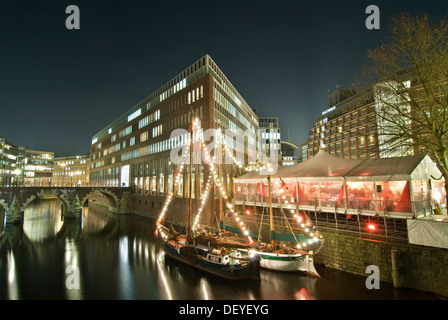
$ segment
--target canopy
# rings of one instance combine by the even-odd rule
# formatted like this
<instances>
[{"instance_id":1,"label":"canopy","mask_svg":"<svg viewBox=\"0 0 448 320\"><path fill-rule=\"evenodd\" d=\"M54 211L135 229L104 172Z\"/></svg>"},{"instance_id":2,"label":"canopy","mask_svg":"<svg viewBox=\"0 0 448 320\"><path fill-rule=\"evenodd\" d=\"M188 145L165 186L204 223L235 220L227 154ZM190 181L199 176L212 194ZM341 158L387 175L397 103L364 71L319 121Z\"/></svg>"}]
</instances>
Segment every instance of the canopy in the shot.
<instances>
[{"instance_id":1,"label":"canopy","mask_svg":"<svg viewBox=\"0 0 448 320\"><path fill-rule=\"evenodd\" d=\"M361 160L347 159L333 156L321 150L317 155L306 161L290 166L284 166L279 168L273 178L280 177L285 181L289 178L300 181L339 181L343 180L350 181L380 181L427 180L436 178L440 178L441 174L429 156L423 155L402 157L371 159ZM251 172L236 179L234 183L257 182L264 180L265 182L266 175L261 175L257 172Z\"/></svg>"},{"instance_id":2,"label":"canopy","mask_svg":"<svg viewBox=\"0 0 448 320\"><path fill-rule=\"evenodd\" d=\"M331 181L338 180L342 180L345 175L362 162L362 160L346 159L333 156L321 150L317 155L306 161L290 166L282 166L278 168L277 173L273 177L279 176L286 181L289 178L302 178L298 180L317 180L314 178L321 178L318 180L326 180ZM256 182L265 179L268 175L262 175L257 172L251 172L236 179L235 182Z\"/></svg>"},{"instance_id":3,"label":"canopy","mask_svg":"<svg viewBox=\"0 0 448 320\"><path fill-rule=\"evenodd\" d=\"M362 161L361 163L346 174L346 180L349 181L397 181L410 180L414 170L421 165L425 167L427 166L427 162L422 160L428 156L423 155L419 155L417 156L398 157L388 158L370 159ZM427 180L431 178L426 175L422 180Z\"/></svg>"}]
</instances>

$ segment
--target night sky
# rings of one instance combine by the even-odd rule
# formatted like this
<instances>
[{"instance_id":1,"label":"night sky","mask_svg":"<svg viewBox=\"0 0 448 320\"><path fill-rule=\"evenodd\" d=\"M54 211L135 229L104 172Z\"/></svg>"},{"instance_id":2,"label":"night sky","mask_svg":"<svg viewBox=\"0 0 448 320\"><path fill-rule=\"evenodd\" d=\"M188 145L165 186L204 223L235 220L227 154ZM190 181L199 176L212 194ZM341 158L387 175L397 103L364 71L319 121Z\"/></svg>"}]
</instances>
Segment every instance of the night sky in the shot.
<instances>
[{"instance_id":1,"label":"night sky","mask_svg":"<svg viewBox=\"0 0 448 320\"><path fill-rule=\"evenodd\" d=\"M42 1L0 0L0 135L13 143L30 148L55 152L55 156L89 154L91 137L205 54L209 54L252 108L257 109L258 116L278 116L283 139L299 144L305 141L316 117L328 108L327 100L328 90L334 90L339 80L344 84L351 82L366 62L367 49L378 47L387 37L390 17L404 11L419 14L426 12L434 18L446 15L448 6L446 1L228 1L197 1ZM365 27L366 7L371 4L377 5L381 13L381 30L369 30ZM80 30L68 30L65 25L66 7L73 4L80 8Z\"/></svg>"}]
</instances>

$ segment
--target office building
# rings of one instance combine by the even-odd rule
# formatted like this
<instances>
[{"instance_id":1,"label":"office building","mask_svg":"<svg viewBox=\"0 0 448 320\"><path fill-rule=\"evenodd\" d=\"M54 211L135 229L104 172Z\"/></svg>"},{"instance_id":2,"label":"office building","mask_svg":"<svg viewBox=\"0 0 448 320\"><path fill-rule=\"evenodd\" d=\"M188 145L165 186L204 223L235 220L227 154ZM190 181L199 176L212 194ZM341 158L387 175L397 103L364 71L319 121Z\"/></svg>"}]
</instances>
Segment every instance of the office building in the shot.
<instances>
[{"instance_id":1,"label":"office building","mask_svg":"<svg viewBox=\"0 0 448 320\"><path fill-rule=\"evenodd\" d=\"M308 146L309 146L308 142L302 142L300 146L300 157L299 161L302 162L308 160Z\"/></svg>"},{"instance_id":2,"label":"office building","mask_svg":"<svg viewBox=\"0 0 448 320\"><path fill-rule=\"evenodd\" d=\"M8 141L4 138L0 136L0 186L7 187L32 186L51 186L53 161L54 153L52 152L28 149L24 147L16 145Z\"/></svg>"},{"instance_id":3,"label":"office building","mask_svg":"<svg viewBox=\"0 0 448 320\"><path fill-rule=\"evenodd\" d=\"M28 149L24 147L19 147L18 164L20 170L19 174L23 176L23 186L32 187L48 187L52 186L53 172L53 166L54 152L45 151Z\"/></svg>"},{"instance_id":4,"label":"office building","mask_svg":"<svg viewBox=\"0 0 448 320\"><path fill-rule=\"evenodd\" d=\"M282 166L286 166L293 165L298 163L298 155L299 147L296 145L290 142L286 141L280 141L281 157L281 164Z\"/></svg>"},{"instance_id":5,"label":"office building","mask_svg":"<svg viewBox=\"0 0 448 320\"><path fill-rule=\"evenodd\" d=\"M20 171L17 165L18 151L18 146L10 142L1 136L0 137L0 186L5 187L16 186L21 185L21 176Z\"/></svg>"},{"instance_id":6,"label":"office building","mask_svg":"<svg viewBox=\"0 0 448 320\"><path fill-rule=\"evenodd\" d=\"M274 117L259 117L259 126L261 133L261 138L260 142L261 150L264 153L268 156L272 154L272 152L277 153L278 165L282 165L281 152L281 130L280 130L278 118Z\"/></svg>"},{"instance_id":7,"label":"office building","mask_svg":"<svg viewBox=\"0 0 448 320\"><path fill-rule=\"evenodd\" d=\"M59 187L82 187L89 186L90 159L90 155L78 155L76 156L54 157L53 178L52 185Z\"/></svg>"},{"instance_id":8,"label":"office building","mask_svg":"<svg viewBox=\"0 0 448 320\"><path fill-rule=\"evenodd\" d=\"M308 143L308 159L317 154L320 150L324 150L332 155L349 159L372 159L380 157L378 140L377 121L375 113L375 101L371 91L364 91L360 93L355 93L350 90L345 91L339 87L334 93L329 94L329 108L323 112L321 116L316 119L315 125L310 131Z\"/></svg>"},{"instance_id":9,"label":"office building","mask_svg":"<svg viewBox=\"0 0 448 320\"><path fill-rule=\"evenodd\" d=\"M92 139L90 158L90 186L131 186L134 194L133 205L136 211L156 215L161 207L168 192L173 190L174 173L178 171L170 158L170 150L176 145L185 143L186 138L172 139L171 134L174 129L189 129L194 118L200 119L203 130L212 129L250 130L255 136L258 132L258 117L241 96L210 56L205 55L136 105L95 135ZM181 220L180 215L185 213L185 198L189 198L189 173L187 168L181 177L175 194L176 198L173 204L178 214L173 219ZM195 166L192 178L192 197L196 199L202 197L208 177L208 166ZM223 181L231 189L233 177L239 174L232 166L227 166L225 170L227 179ZM208 219L215 219L211 214ZM256 140L249 143L256 144Z\"/></svg>"}]
</instances>

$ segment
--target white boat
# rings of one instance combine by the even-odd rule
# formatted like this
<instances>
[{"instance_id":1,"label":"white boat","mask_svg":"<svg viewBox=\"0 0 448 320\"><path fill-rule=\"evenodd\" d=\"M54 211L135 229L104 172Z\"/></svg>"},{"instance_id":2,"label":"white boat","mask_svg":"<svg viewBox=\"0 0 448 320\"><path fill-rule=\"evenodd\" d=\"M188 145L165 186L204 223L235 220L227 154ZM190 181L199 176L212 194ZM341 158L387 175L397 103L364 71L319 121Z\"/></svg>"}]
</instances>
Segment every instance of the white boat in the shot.
<instances>
[{"instance_id":1,"label":"white boat","mask_svg":"<svg viewBox=\"0 0 448 320\"><path fill-rule=\"evenodd\" d=\"M308 252L290 248L269 252L253 249L249 250L244 249L240 249L241 252L250 256L260 256L260 268L268 270L282 272L302 272L312 276L320 277L314 266L313 254L312 250Z\"/></svg>"},{"instance_id":2,"label":"white boat","mask_svg":"<svg viewBox=\"0 0 448 320\"><path fill-rule=\"evenodd\" d=\"M271 237L269 245L263 244L256 245L251 249L242 248L240 251L249 256L260 256L260 268L268 270L282 272L302 272L315 277L320 277L314 265L314 252L301 249L301 244L298 240L299 236L305 237L304 235L288 234L282 234L276 233L274 229L271 196L271 187L270 176L268 175L269 200L270 218L270 237ZM283 241L278 239L282 238L289 238ZM292 247L292 242L298 247ZM229 226L224 226L228 230Z\"/></svg>"}]
</instances>

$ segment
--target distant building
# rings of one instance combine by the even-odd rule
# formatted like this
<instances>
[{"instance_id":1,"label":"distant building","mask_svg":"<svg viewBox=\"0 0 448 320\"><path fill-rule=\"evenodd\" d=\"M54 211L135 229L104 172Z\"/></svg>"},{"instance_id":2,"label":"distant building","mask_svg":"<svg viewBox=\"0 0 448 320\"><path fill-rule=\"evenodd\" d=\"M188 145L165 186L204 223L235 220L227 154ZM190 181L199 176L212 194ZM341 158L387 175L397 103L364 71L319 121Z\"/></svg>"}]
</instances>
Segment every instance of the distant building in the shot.
<instances>
[{"instance_id":1,"label":"distant building","mask_svg":"<svg viewBox=\"0 0 448 320\"><path fill-rule=\"evenodd\" d=\"M90 159L90 155L76 155L78 156L54 157L53 178L52 185L59 187L82 187L89 186Z\"/></svg>"},{"instance_id":2,"label":"distant building","mask_svg":"<svg viewBox=\"0 0 448 320\"><path fill-rule=\"evenodd\" d=\"M46 151L28 149L24 147L19 147L19 159L18 164L23 172L19 173L23 175L23 186L33 187L40 186L52 186L53 170L53 165L54 153Z\"/></svg>"},{"instance_id":3,"label":"distant building","mask_svg":"<svg viewBox=\"0 0 448 320\"><path fill-rule=\"evenodd\" d=\"M329 105L329 109L323 112L321 116L317 118L314 127L311 128L308 143L308 159L317 154L320 150L324 150L332 155L349 159L369 159L379 158L379 150L377 126L377 121L375 113L375 101L370 90L355 94L353 91L345 91L338 88L335 93L329 94L329 103L335 103L335 105Z\"/></svg>"},{"instance_id":4,"label":"distant building","mask_svg":"<svg viewBox=\"0 0 448 320\"><path fill-rule=\"evenodd\" d=\"M308 149L309 145L308 142L303 142L300 147L300 154L301 152L300 162L302 162L308 160Z\"/></svg>"},{"instance_id":5,"label":"distant building","mask_svg":"<svg viewBox=\"0 0 448 320\"><path fill-rule=\"evenodd\" d=\"M287 141L282 141L280 142L281 146L281 165L284 166L293 165L298 163L298 156L299 146Z\"/></svg>"},{"instance_id":6,"label":"distant building","mask_svg":"<svg viewBox=\"0 0 448 320\"><path fill-rule=\"evenodd\" d=\"M29 186L51 186L53 161L54 156L53 152L34 150L28 149L24 147L13 144L0 136L0 186L6 187Z\"/></svg>"},{"instance_id":7,"label":"distant building","mask_svg":"<svg viewBox=\"0 0 448 320\"><path fill-rule=\"evenodd\" d=\"M269 155L273 152L278 153L278 164L280 165L282 164L281 153L281 130L280 130L278 118L274 117L259 117L259 125L261 133L261 149L264 154Z\"/></svg>"},{"instance_id":8,"label":"distant building","mask_svg":"<svg viewBox=\"0 0 448 320\"><path fill-rule=\"evenodd\" d=\"M338 85L336 90L328 95L328 108L316 120L315 125L311 128L308 141L308 158L317 154L321 149L333 155L350 159L370 159L409 156L428 153L424 146L419 145L408 136L402 134L404 129L415 130L413 110L414 106L408 102L410 96L425 105L425 101L421 97L422 85L407 74L402 74L400 83L394 80L377 83L373 88L357 93L353 90L343 89ZM397 127L394 116L399 117L401 125ZM388 117L376 116L382 112ZM401 112L397 113L396 106L400 106ZM406 117L405 112L410 112Z\"/></svg>"},{"instance_id":9,"label":"distant building","mask_svg":"<svg viewBox=\"0 0 448 320\"><path fill-rule=\"evenodd\" d=\"M17 166L18 150L18 146L8 141L0 135L0 186L5 187L16 186L21 185L21 172Z\"/></svg>"}]
</instances>

